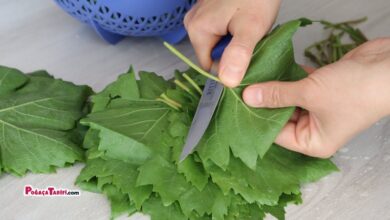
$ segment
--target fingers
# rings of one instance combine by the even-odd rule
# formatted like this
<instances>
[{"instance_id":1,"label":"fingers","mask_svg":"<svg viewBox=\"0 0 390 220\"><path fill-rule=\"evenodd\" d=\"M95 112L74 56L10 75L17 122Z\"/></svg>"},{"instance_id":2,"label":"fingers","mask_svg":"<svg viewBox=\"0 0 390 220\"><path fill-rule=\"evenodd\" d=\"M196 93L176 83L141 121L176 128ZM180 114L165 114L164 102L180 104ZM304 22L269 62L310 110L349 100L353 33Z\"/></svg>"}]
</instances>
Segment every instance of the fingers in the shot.
<instances>
[{"instance_id":1,"label":"fingers","mask_svg":"<svg viewBox=\"0 0 390 220\"><path fill-rule=\"evenodd\" d=\"M309 156L323 158L328 158L335 153L337 148L327 146L318 134L318 126L315 121L315 116L304 110L300 111L299 115L295 121L289 121L281 131L275 141L275 143L283 147L292 151L298 152Z\"/></svg>"},{"instance_id":2,"label":"fingers","mask_svg":"<svg viewBox=\"0 0 390 220\"><path fill-rule=\"evenodd\" d=\"M271 24L266 23L259 16L248 13L242 14L244 13L237 12L233 17L229 24L229 30L233 37L231 41L225 50L220 62L219 77L224 84L229 87L235 87L239 85L244 76L249 64L254 49L257 43L267 32L271 25Z\"/></svg>"},{"instance_id":3,"label":"fingers","mask_svg":"<svg viewBox=\"0 0 390 220\"><path fill-rule=\"evenodd\" d=\"M293 82L283 82L275 81L257 84L249 86L244 90L243 95L243 99L249 106L254 107L279 108L282 107L297 106L307 108L307 100L310 96L310 93L306 92L308 88L308 83L304 80Z\"/></svg>"},{"instance_id":4,"label":"fingers","mask_svg":"<svg viewBox=\"0 0 390 220\"><path fill-rule=\"evenodd\" d=\"M230 19L234 13L234 8L230 7L226 5L221 5L217 7L213 6L215 3L215 1L201 1L196 4L186 15L184 20L184 24L187 30L189 37L199 61L200 65L206 70L210 69L212 62L210 55L213 47L214 47L221 37L227 34L227 27Z\"/></svg>"},{"instance_id":5,"label":"fingers","mask_svg":"<svg viewBox=\"0 0 390 220\"><path fill-rule=\"evenodd\" d=\"M184 21L190 40L193 45L195 52L202 67L206 69L210 68L212 63L210 55L213 48L220 38L228 33L233 35L232 41L226 49L221 60L219 69L220 77L223 83L230 87L234 87L238 85L243 77L249 64L253 50L256 44L265 34L271 26L276 16L280 4L280 0L248 0L242 1L210 0L199 1L187 14Z\"/></svg>"}]
</instances>

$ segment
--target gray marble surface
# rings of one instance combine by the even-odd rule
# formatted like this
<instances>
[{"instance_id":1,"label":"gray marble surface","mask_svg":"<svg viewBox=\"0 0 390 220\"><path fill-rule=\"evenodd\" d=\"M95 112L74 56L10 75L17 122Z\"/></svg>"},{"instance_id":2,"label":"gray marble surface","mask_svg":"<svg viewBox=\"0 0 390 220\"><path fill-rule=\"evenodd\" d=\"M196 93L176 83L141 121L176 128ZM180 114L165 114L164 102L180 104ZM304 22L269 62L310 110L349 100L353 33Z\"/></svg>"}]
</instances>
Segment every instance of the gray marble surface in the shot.
<instances>
[{"instance_id":1,"label":"gray marble surface","mask_svg":"<svg viewBox=\"0 0 390 220\"><path fill-rule=\"evenodd\" d=\"M145 39L127 39L114 46L104 42L88 27L79 23L64 13L51 0L0 0L0 64L15 67L27 72L44 68L57 77L80 84L89 84L98 92L132 64L136 70L144 70L155 71L169 78L173 69L186 67L163 47L160 40L151 38ZM304 204L299 206L290 205L287 209L287 219L390 219L390 119L384 119L349 142L332 160L340 167L340 172L331 175L314 184L304 185L303 192ZM32 219L36 220L49 219L108 219L110 211L108 203L104 196L83 191L79 197L34 198L23 196L23 186L28 185L44 188L50 185L63 188L78 189L73 183L83 164L78 164L73 167L59 169L56 174L44 175L29 175L21 179L7 174L0 177L0 219ZM277 22L283 22L294 18L306 16L315 19L327 19L333 21L340 21L367 16L370 20L361 26L363 30L371 39L383 36L390 36L390 2L386 0L330 0L326 1L300 0L284 0ZM317 25L303 29L297 34L294 40L297 62L307 63L302 54L303 49L310 43L323 37L325 35ZM188 41L185 41L178 46L181 51L195 59L193 51ZM147 217L138 214L129 218L134 220L147 219Z\"/></svg>"}]
</instances>

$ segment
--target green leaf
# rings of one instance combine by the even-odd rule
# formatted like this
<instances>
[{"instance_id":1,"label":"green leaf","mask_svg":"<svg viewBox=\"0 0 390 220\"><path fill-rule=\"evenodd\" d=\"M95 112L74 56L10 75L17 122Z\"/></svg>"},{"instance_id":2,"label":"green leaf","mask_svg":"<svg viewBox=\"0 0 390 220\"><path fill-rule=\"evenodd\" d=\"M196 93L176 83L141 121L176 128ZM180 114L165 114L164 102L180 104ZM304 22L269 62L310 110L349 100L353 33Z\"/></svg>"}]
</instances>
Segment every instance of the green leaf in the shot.
<instances>
[{"instance_id":1,"label":"green leaf","mask_svg":"<svg viewBox=\"0 0 390 220\"><path fill-rule=\"evenodd\" d=\"M165 206L169 205L178 200L183 193L189 190L191 186L186 180L183 175L178 173L174 165L170 163L162 158L157 156L148 161L139 168L139 175L137 181L138 186L153 185L153 191L159 193L163 202Z\"/></svg>"},{"instance_id":2,"label":"green leaf","mask_svg":"<svg viewBox=\"0 0 390 220\"><path fill-rule=\"evenodd\" d=\"M194 159L191 158L187 159L186 159L178 164L177 166L178 172L183 174L188 182L190 182L199 190L203 190L206 185L208 181L209 176L207 172L205 170L202 164L197 162ZM189 157L192 157L192 155L189 155Z\"/></svg>"},{"instance_id":3,"label":"green leaf","mask_svg":"<svg viewBox=\"0 0 390 220\"><path fill-rule=\"evenodd\" d=\"M18 81L16 80L24 78L18 70L1 67L0 71L1 75L5 76L4 80L15 79L17 83L18 87L10 86L12 84L6 83L7 93L3 94L0 101L0 138L1 162L3 169L16 175L24 175L28 169L33 172L53 172L56 167L62 167L69 163L83 159L83 153L79 146L74 142L73 130L76 126L76 122L83 114L82 110L86 99L90 92L89 87L79 86L52 78L34 75L30 76L27 83L23 80Z\"/></svg>"},{"instance_id":4,"label":"green leaf","mask_svg":"<svg viewBox=\"0 0 390 220\"><path fill-rule=\"evenodd\" d=\"M111 207L111 219L113 219L125 213L130 215L136 212L136 209L134 205L129 201L129 197L126 195L121 193L115 186L111 185L108 185L104 187L103 191L110 201Z\"/></svg>"},{"instance_id":5,"label":"green leaf","mask_svg":"<svg viewBox=\"0 0 390 220\"><path fill-rule=\"evenodd\" d=\"M337 170L336 166L328 160L324 160L316 159L286 150L274 144L264 158L258 161L256 170L250 169L238 159L232 158L229 165L225 171L214 165L211 165L205 168L210 174L214 182L221 188L223 192L227 193L231 190L241 195L247 202L251 203L256 202L263 205L277 205L278 199L282 194L299 194L300 184L317 180L326 175Z\"/></svg>"},{"instance_id":6,"label":"green leaf","mask_svg":"<svg viewBox=\"0 0 390 220\"><path fill-rule=\"evenodd\" d=\"M94 147L99 145L100 140L99 139L99 131L90 128L86 133L84 137L83 143L83 147L86 149L90 149Z\"/></svg>"},{"instance_id":7,"label":"green leaf","mask_svg":"<svg viewBox=\"0 0 390 220\"><path fill-rule=\"evenodd\" d=\"M255 220L262 219L266 216L265 215L264 211L256 204L255 203L251 204L247 204L244 200L237 196L236 196L232 198L232 200L231 204L229 208L228 215L224 218L227 220L235 220L239 219L248 220Z\"/></svg>"},{"instance_id":8,"label":"green leaf","mask_svg":"<svg viewBox=\"0 0 390 220\"><path fill-rule=\"evenodd\" d=\"M99 145L99 150L104 151L106 155L115 159L120 159L128 162L140 164L150 157L152 151L159 151L164 150L167 154L167 150L159 146L167 140L166 127L168 127L168 116L171 110L168 106L156 101L131 101L127 100L126 105L120 108L110 109L106 111L92 113L82 120L81 123L99 131L100 142Z\"/></svg>"},{"instance_id":9,"label":"green leaf","mask_svg":"<svg viewBox=\"0 0 390 220\"><path fill-rule=\"evenodd\" d=\"M155 73L142 71L139 73L140 79L137 83L140 91L141 97L147 99L154 99L158 97L167 90L167 89L171 87L171 84L160 76L157 76Z\"/></svg>"},{"instance_id":10,"label":"green leaf","mask_svg":"<svg viewBox=\"0 0 390 220\"><path fill-rule=\"evenodd\" d=\"M261 206L264 211L264 212L268 213L272 215L279 220L284 220L285 218L285 212L286 214L285 207L290 203L298 204L302 203L301 195L299 194L284 194L280 196L280 197L277 205L273 206L266 206L268 205Z\"/></svg>"},{"instance_id":11,"label":"green leaf","mask_svg":"<svg viewBox=\"0 0 390 220\"><path fill-rule=\"evenodd\" d=\"M225 196L219 188L213 183L209 182L201 191L193 187L185 192L180 198L179 202L183 211L186 216L190 216L191 212L194 210L201 216L208 214L212 214L213 219L219 220L223 220L225 215L228 213L228 208L230 204L230 196Z\"/></svg>"},{"instance_id":12,"label":"green leaf","mask_svg":"<svg viewBox=\"0 0 390 220\"><path fill-rule=\"evenodd\" d=\"M121 161L112 159L106 160L98 158L99 159L92 159L87 161L87 164L81 172L76 181L76 184L82 185L95 179L100 180L104 178L110 177L112 185L116 186L123 194L128 194L135 205L139 209L144 201L149 197L152 191L152 187L148 186L136 186L136 182L138 175L138 166Z\"/></svg>"},{"instance_id":13,"label":"green leaf","mask_svg":"<svg viewBox=\"0 0 390 220\"><path fill-rule=\"evenodd\" d=\"M23 85L28 81L28 77L25 75L20 71L16 69L3 66L0 66L0 96L12 91L16 90L19 87Z\"/></svg>"},{"instance_id":14,"label":"green leaf","mask_svg":"<svg viewBox=\"0 0 390 220\"><path fill-rule=\"evenodd\" d=\"M120 75L116 81L106 87L103 91L96 95L92 96L92 100L93 106L92 112L100 111L105 109L109 104L112 99L120 98L125 99L136 99L140 98L140 95L138 89L134 71L131 66L127 73Z\"/></svg>"},{"instance_id":15,"label":"green leaf","mask_svg":"<svg viewBox=\"0 0 390 220\"><path fill-rule=\"evenodd\" d=\"M294 80L302 78L306 75L302 69L298 68L294 61L292 43L291 38L300 25L300 21L293 21L279 27L257 45L251 60L250 65L241 86L234 89L226 88L224 91L214 117L210 124L197 149L203 160L211 160L219 166L225 169L229 162L230 149L234 156L240 158L250 169L255 169L258 156L263 157L280 131L291 115L294 109L292 108L275 109L251 108L244 103L241 97L242 91L245 85L272 80Z\"/></svg>"},{"instance_id":16,"label":"green leaf","mask_svg":"<svg viewBox=\"0 0 390 220\"><path fill-rule=\"evenodd\" d=\"M146 201L143 206L142 211L145 213L150 215L152 220L183 220L187 219L181 211L179 206L176 202L172 205L166 206L165 207L159 198L155 197L152 197Z\"/></svg>"},{"instance_id":17,"label":"green leaf","mask_svg":"<svg viewBox=\"0 0 390 220\"><path fill-rule=\"evenodd\" d=\"M310 19L306 18L305 19L304 17L299 19L301 22L301 26L305 26L310 25L314 22Z\"/></svg>"},{"instance_id":18,"label":"green leaf","mask_svg":"<svg viewBox=\"0 0 390 220\"><path fill-rule=\"evenodd\" d=\"M28 73L28 76L36 76L45 77L53 79L55 78L51 75L45 70L38 70L30 73Z\"/></svg>"}]
</instances>

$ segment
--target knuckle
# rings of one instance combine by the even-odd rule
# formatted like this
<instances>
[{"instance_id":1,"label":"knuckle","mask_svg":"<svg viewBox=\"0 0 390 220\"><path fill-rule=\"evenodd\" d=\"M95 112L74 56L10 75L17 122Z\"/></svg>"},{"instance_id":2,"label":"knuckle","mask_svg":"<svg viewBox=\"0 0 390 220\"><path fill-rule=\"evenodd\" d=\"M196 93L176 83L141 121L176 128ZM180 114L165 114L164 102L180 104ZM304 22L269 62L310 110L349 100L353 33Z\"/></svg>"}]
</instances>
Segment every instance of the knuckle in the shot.
<instances>
[{"instance_id":1,"label":"knuckle","mask_svg":"<svg viewBox=\"0 0 390 220\"><path fill-rule=\"evenodd\" d=\"M183 22L186 29L190 28L189 27L189 24L191 16L192 10L188 11L190 12L187 12L184 18Z\"/></svg>"},{"instance_id":2,"label":"knuckle","mask_svg":"<svg viewBox=\"0 0 390 220\"><path fill-rule=\"evenodd\" d=\"M190 33L188 34L196 33L198 28L199 28L199 22L197 20L191 19L189 20L188 21L186 27L188 32Z\"/></svg>"},{"instance_id":3,"label":"knuckle","mask_svg":"<svg viewBox=\"0 0 390 220\"><path fill-rule=\"evenodd\" d=\"M196 13L191 11L188 13L187 13L184 19L184 24L188 32L193 32L200 31L198 30L202 27L202 23L203 21L202 16L197 15L200 13Z\"/></svg>"},{"instance_id":4,"label":"knuckle","mask_svg":"<svg viewBox=\"0 0 390 220\"><path fill-rule=\"evenodd\" d=\"M259 25L263 25L263 23L261 17L262 16L260 16L256 13L250 12L246 12L245 15L246 15L246 19L248 23L248 24L257 26Z\"/></svg>"},{"instance_id":5,"label":"knuckle","mask_svg":"<svg viewBox=\"0 0 390 220\"><path fill-rule=\"evenodd\" d=\"M301 103L302 107L306 107L311 105L316 98L316 96L314 92L313 80L311 77L308 77L302 80L301 94L302 93L300 96L301 96Z\"/></svg>"},{"instance_id":6,"label":"knuckle","mask_svg":"<svg viewBox=\"0 0 390 220\"><path fill-rule=\"evenodd\" d=\"M250 46L243 42L237 41L233 41L230 46L234 52L234 53L243 58L246 59L251 57L253 50Z\"/></svg>"},{"instance_id":7,"label":"knuckle","mask_svg":"<svg viewBox=\"0 0 390 220\"><path fill-rule=\"evenodd\" d=\"M300 101L301 107L304 107L310 109L321 103L318 101L323 99L321 97L322 95L320 91L323 86L323 85L322 81L317 77L309 76L301 80L300 90L301 92L300 97Z\"/></svg>"},{"instance_id":8,"label":"knuckle","mask_svg":"<svg viewBox=\"0 0 390 220\"><path fill-rule=\"evenodd\" d=\"M204 41L204 37L201 31L202 28L199 22L197 21L193 21L193 18L187 25L187 31L190 39L192 43L199 43L199 44L203 42Z\"/></svg>"},{"instance_id":9,"label":"knuckle","mask_svg":"<svg viewBox=\"0 0 390 220\"><path fill-rule=\"evenodd\" d=\"M255 35L257 36L261 35L264 31L268 29L267 24L268 23L257 14L253 13L249 13L245 16L247 16L246 27L248 27L249 32L251 32Z\"/></svg>"},{"instance_id":10,"label":"knuckle","mask_svg":"<svg viewBox=\"0 0 390 220\"><path fill-rule=\"evenodd\" d=\"M272 106L271 107L275 106L279 106L281 103L281 97L280 90L279 86L278 86L275 85L270 87L269 94L268 105Z\"/></svg>"},{"instance_id":11,"label":"knuckle","mask_svg":"<svg viewBox=\"0 0 390 220\"><path fill-rule=\"evenodd\" d=\"M212 23L208 22L208 18L195 15L193 15L197 17L193 17L190 21L189 20L187 26L187 30L190 36L195 36L201 38L203 38L203 36L205 33L209 34L213 32L213 27L215 27Z\"/></svg>"}]
</instances>

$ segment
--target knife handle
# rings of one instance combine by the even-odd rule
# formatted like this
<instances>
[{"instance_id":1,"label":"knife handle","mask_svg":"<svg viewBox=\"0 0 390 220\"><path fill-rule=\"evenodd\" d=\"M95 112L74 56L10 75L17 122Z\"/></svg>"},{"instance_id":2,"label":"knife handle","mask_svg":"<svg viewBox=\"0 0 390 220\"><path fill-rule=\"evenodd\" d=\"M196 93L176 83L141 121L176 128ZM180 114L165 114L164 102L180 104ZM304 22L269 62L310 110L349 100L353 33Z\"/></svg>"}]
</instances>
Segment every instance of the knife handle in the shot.
<instances>
[{"instance_id":1,"label":"knife handle","mask_svg":"<svg viewBox=\"0 0 390 220\"><path fill-rule=\"evenodd\" d=\"M213 61L218 60L221 58L224 51L226 47L230 42L232 38L232 35L230 34L226 34L228 35L223 36L213 49L211 55L211 57Z\"/></svg>"}]
</instances>

